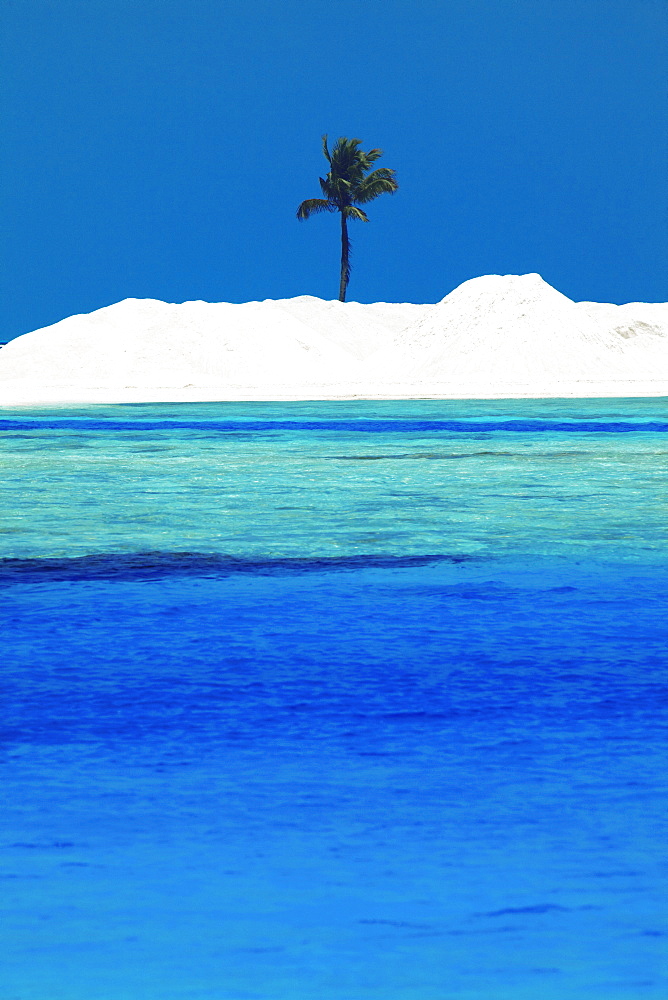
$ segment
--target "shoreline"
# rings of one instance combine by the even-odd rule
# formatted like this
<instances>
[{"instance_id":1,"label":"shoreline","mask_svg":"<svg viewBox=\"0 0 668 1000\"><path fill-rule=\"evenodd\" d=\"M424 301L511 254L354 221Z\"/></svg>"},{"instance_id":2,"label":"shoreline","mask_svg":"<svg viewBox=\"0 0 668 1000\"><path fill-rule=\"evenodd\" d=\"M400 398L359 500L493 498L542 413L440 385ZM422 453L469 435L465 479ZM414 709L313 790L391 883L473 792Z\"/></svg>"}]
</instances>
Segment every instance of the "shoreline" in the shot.
<instances>
[{"instance_id":1,"label":"shoreline","mask_svg":"<svg viewBox=\"0 0 668 1000\"><path fill-rule=\"evenodd\" d=\"M395 383L377 385L335 384L310 386L283 384L260 386L255 385L146 387L53 386L3 385L0 409L27 406L109 405L129 403L268 402L382 401L494 399L557 399L668 398L668 379L651 380L585 380L552 382L540 385L520 382L501 382L494 384L429 383L416 385Z\"/></svg>"}]
</instances>

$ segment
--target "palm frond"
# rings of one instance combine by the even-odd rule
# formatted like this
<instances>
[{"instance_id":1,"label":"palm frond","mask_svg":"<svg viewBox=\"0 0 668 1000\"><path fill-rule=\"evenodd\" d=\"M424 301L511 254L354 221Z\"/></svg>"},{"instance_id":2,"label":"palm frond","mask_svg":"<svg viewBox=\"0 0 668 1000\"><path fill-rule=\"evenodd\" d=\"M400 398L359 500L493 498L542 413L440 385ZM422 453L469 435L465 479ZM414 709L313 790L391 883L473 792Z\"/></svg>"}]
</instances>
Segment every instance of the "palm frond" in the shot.
<instances>
[{"instance_id":1,"label":"palm frond","mask_svg":"<svg viewBox=\"0 0 668 1000\"><path fill-rule=\"evenodd\" d=\"M374 181L377 179L385 179L391 181L398 187L396 180L396 173L393 169L381 167L383 168L378 168L366 176L365 183Z\"/></svg>"},{"instance_id":2,"label":"palm frond","mask_svg":"<svg viewBox=\"0 0 668 1000\"><path fill-rule=\"evenodd\" d=\"M339 137L336 143L333 151L348 151L354 153L361 144L362 140L358 138L349 139L345 137Z\"/></svg>"},{"instance_id":3,"label":"palm frond","mask_svg":"<svg viewBox=\"0 0 668 1000\"><path fill-rule=\"evenodd\" d=\"M393 177L388 177L376 176L373 174L368 176L361 185L356 189L354 200L356 204L365 204L385 193L393 194L398 189L398 185L396 181Z\"/></svg>"},{"instance_id":4,"label":"palm frond","mask_svg":"<svg viewBox=\"0 0 668 1000\"><path fill-rule=\"evenodd\" d=\"M362 176L364 171L364 155L358 148L361 143L361 139L347 139L343 137L339 137L332 151L331 158L331 173L340 177L352 180L358 176Z\"/></svg>"},{"instance_id":5,"label":"palm frond","mask_svg":"<svg viewBox=\"0 0 668 1000\"><path fill-rule=\"evenodd\" d=\"M336 211L336 206L332 204L329 200L321 199L309 199L302 202L297 209L297 218L301 220L308 219L311 215L324 212L331 212Z\"/></svg>"},{"instance_id":6,"label":"palm frond","mask_svg":"<svg viewBox=\"0 0 668 1000\"><path fill-rule=\"evenodd\" d=\"M328 135L324 134L322 137L323 151L325 157L331 164L331 156L328 147Z\"/></svg>"},{"instance_id":7,"label":"palm frond","mask_svg":"<svg viewBox=\"0 0 668 1000\"><path fill-rule=\"evenodd\" d=\"M350 205L343 208L343 214L348 218L361 220L359 221L370 222L365 212L355 206Z\"/></svg>"},{"instance_id":8,"label":"palm frond","mask_svg":"<svg viewBox=\"0 0 668 1000\"><path fill-rule=\"evenodd\" d=\"M333 189L329 178L331 175L327 175L329 176L326 178L319 177L319 182L322 192L328 200L333 194Z\"/></svg>"},{"instance_id":9,"label":"palm frond","mask_svg":"<svg viewBox=\"0 0 668 1000\"><path fill-rule=\"evenodd\" d=\"M354 192L357 186L356 182L341 176L336 175L333 170L324 178L319 178L321 189L326 198L335 204L339 209L346 205L351 203L354 199Z\"/></svg>"}]
</instances>

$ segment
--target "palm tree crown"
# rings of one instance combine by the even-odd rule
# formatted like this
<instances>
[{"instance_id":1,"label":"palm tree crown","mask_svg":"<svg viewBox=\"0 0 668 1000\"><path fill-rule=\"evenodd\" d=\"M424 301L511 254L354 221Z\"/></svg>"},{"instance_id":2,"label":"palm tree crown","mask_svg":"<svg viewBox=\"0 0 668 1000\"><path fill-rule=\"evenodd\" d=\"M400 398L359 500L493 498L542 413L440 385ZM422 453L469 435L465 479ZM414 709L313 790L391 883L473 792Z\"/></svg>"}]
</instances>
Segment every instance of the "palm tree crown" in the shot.
<instances>
[{"instance_id":1,"label":"palm tree crown","mask_svg":"<svg viewBox=\"0 0 668 1000\"><path fill-rule=\"evenodd\" d=\"M375 149L365 152L360 149L361 140L340 137L330 152L327 141L326 135L322 136L324 154L331 168L325 178L318 178L324 198L309 199L302 202L297 209L297 218L301 220L321 212L339 212L341 217L341 241L342 245L339 299L344 302L350 275L350 243L347 230L348 218L366 222L370 221L365 212L357 206L368 203L383 193L394 193L398 187L394 170L387 168L378 168L370 172L372 164L384 154L381 149Z\"/></svg>"}]
</instances>

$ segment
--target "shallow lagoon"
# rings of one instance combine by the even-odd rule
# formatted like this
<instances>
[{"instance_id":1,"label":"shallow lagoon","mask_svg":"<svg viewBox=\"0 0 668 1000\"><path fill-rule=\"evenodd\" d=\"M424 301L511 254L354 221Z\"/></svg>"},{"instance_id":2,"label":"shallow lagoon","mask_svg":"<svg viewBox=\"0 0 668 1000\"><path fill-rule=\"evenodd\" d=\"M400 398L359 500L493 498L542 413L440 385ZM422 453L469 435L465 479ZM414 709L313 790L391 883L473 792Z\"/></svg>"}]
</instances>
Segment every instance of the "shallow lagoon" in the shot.
<instances>
[{"instance_id":1,"label":"shallow lagoon","mask_svg":"<svg viewBox=\"0 0 668 1000\"><path fill-rule=\"evenodd\" d=\"M317 1000L557 1000L658 998L666 993L666 590L668 409L662 400L133 405L0 412L3 458L2 582L4 726L1 869L5 971L0 1000Z\"/></svg>"}]
</instances>

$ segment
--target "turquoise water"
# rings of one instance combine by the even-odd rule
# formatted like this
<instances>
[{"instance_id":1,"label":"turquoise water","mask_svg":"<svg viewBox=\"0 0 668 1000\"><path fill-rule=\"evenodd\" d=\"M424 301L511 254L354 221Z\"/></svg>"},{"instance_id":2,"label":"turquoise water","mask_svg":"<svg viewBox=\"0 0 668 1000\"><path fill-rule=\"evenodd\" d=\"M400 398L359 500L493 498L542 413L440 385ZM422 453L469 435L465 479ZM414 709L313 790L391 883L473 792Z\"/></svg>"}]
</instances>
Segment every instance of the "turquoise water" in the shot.
<instances>
[{"instance_id":1,"label":"turquoise water","mask_svg":"<svg viewBox=\"0 0 668 1000\"><path fill-rule=\"evenodd\" d=\"M132 405L0 411L3 478L0 538L3 813L0 825L1 1000L556 1000L656 998L666 996L666 649L668 408L665 400L534 401Z\"/></svg>"}]
</instances>

